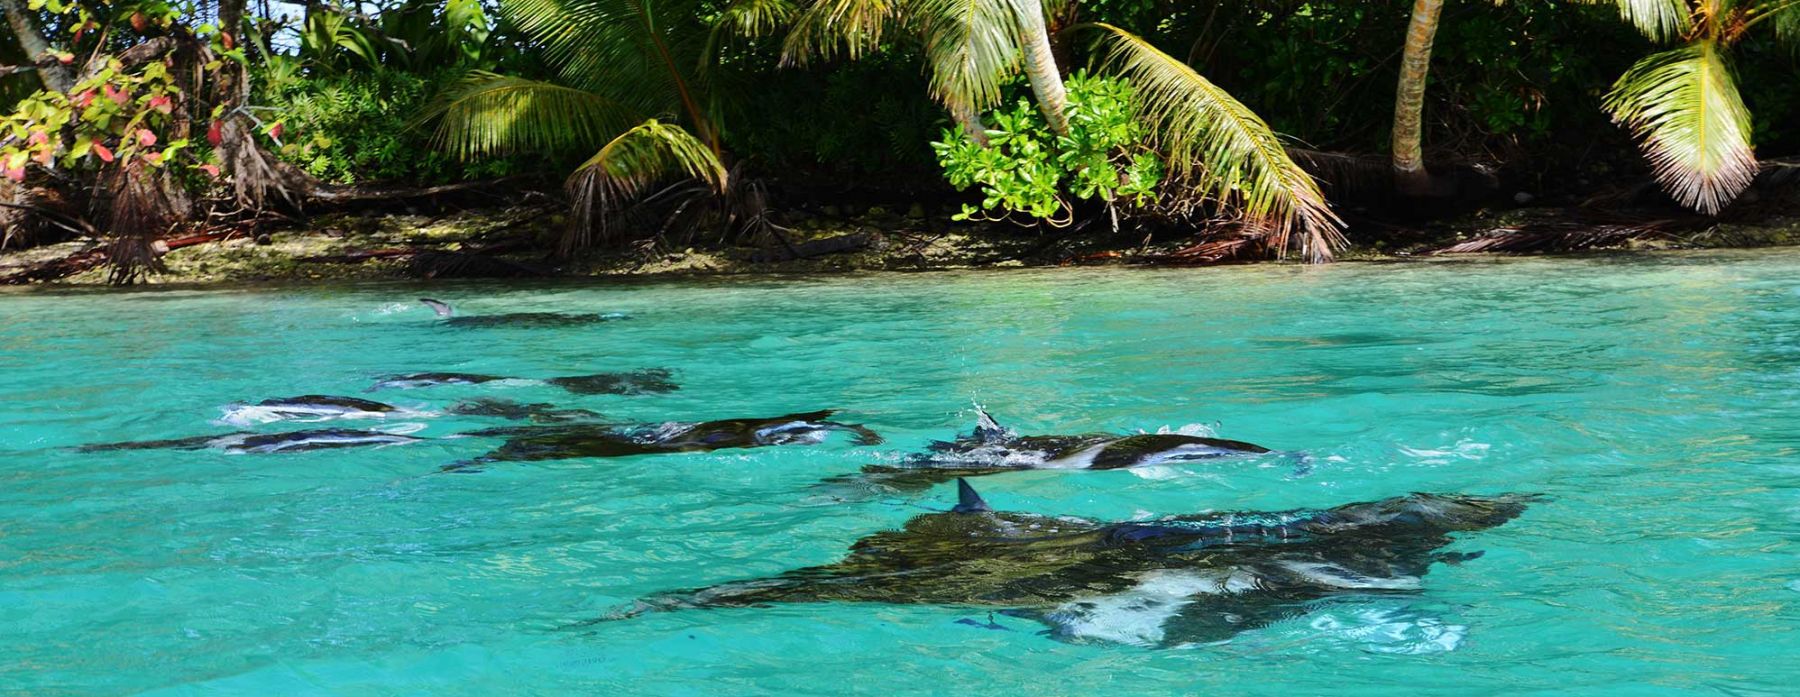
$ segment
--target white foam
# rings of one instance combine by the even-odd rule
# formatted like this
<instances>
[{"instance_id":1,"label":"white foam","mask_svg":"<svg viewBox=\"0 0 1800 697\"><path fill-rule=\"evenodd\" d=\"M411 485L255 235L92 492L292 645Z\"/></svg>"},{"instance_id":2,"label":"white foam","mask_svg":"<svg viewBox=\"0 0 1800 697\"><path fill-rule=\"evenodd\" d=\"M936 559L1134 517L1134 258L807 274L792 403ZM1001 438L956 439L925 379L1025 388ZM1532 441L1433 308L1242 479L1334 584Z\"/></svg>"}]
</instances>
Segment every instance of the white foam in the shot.
<instances>
[{"instance_id":1,"label":"white foam","mask_svg":"<svg viewBox=\"0 0 1800 697\"><path fill-rule=\"evenodd\" d=\"M1399 608L1383 607L1352 607L1327 610L1314 614L1307 627L1328 642L1346 644L1366 651L1388 654L1419 655L1451 652L1459 647L1468 630L1467 626L1446 623L1439 618L1419 615Z\"/></svg>"},{"instance_id":2,"label":"white foam","mask_svg":"<svg viewBox=\"0 0 1800 697\"><path fill-rule=\"evenodd\" d=\"M1403 445L1399 446L1399 451L1406 456L1420 459L1424 464L1447 464L1453 460L1483 460L1491 448L1490 444L1477 442L1469 439L1463 439L1451 446L1436 448L1415 448Z\"/></svg>"}]
</instances>

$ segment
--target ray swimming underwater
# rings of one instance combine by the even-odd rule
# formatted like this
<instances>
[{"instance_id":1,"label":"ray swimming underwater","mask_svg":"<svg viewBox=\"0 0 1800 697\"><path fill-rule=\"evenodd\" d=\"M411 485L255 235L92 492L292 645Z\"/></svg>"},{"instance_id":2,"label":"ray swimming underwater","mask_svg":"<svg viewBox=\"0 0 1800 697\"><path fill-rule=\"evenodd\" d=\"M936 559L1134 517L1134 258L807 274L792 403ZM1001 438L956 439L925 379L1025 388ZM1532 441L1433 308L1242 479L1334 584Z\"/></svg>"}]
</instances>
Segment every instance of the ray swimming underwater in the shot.
<instances>
[{"instance_id":1,"label":"ray swimming underwater","mask_svg":"<svg viewBox=\"0 0 1800 697\"><path fill-rule=\"evenodd\" d=\"M80 446L76 450L80 452L100 452L157 449L200 450L215 449L230 453L271 453L296 452L366 446L385 446L417 442L425 439L399 434L369 430L347 429L317 429L273 434L260 434L244 432L163 440L140 441Z\"/></svg>"},{"instance_id":2,"label":"ray swimming underwater","mask_svg":"<svg viewBox=\"0 0 1800 697\"><path fill-rule=\"evenodd\" d=\"M478 385L490 383L507 383L518 385L545 384L558 387L574 394L600 394L635 395L669 393L679 389L679 385L673 381L673 372L659 367L626 372L603 373L542 379L514 378L483 374L450 372L425 372L390 375L382 377L366 391L371 392L389 389L415 389L451 385Z\"/></svg>"},{"instance_id":3,"label":"ray swimming underwater","mask_svg":"<svg viewBox=\"0 0 1800 697\"><path fill-rule=\"evenodd\" d=\"M863 602L990 608L1043 622L1060 639L1166 646L1216 641L1305 611L1305 603L1338 594L1419 592L1423 576L1434 562L1460 562L1480 554L1439 553L1454 533L1494 528L1520 515L1535 497L1417 494L1315 510L1196 514L1142 522L1114 522L996 511L964 480L958 480L959 502L951 511L917 516L896 531L881 532L858 540L842 561L759 578L652 596L605 619L622 619L651 611L760 606L776 603Z\"/></svg>"},{"instance_id":4,"label":"ray swimming underwater","mask_svg":"<svg viewBox=\"0 0 1800 697\"><path fill-rule=\"evenodd\" d=\"M1306 472L1306 456L1293 453L1279 453L1253 443L1178 433L1044 435L1022 436L1000 425L989 413L977 408L977 424L973 432L950 441L936 441L928 445L925 452L912 454L896 464L865 465L861 474L829 479L829 484L860 483L897 491L921 491L935 484L959 478L1022 470L1047 469L1105 470L1274 454L1298 459L1297 473Z\"/></svg>"},{"instance_id":5,"label":"ray swimming underwater","mask_svg":"<svg viewBox=\"0 0 1800 697\"><path fill-rule=\"evenodd\" d=\"M834 411L823 410L764 418L745 418L695 422L671 422L653 425L621 426L598 424L575 424L509 427L470 432L470 436L503 437L507 439L499 448L470 462L453 465L446 469L464 469L485 463L516 461L536 461L581 458L604 458L663 453L704 452L724 449L819 444L834 432L850 433L857 445L879 445L882 437L866 427L828 420Z\"/></svg>"}]
</instances>

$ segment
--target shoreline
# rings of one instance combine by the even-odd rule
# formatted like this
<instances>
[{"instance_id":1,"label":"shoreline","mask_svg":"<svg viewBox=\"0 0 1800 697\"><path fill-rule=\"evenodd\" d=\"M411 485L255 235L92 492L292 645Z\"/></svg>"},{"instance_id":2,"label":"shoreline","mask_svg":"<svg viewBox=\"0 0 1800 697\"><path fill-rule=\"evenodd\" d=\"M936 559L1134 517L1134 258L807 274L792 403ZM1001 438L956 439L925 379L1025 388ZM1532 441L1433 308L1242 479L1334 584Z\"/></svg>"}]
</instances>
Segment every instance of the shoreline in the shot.
<instances>
[{"instance_id":1,"label":"shoreline","mask_svg":"<svg viewBox=\"0 0 1800 697\"><path fill-rule=\"evenodd\" d=\"M1168 255L1193 242L1132 240L1130 234L1040 235L1030 231L954 225L871 210L872 215L836 220L812 219L786 232L781 247L688 247L661 250L646 245L563 261L551 260L540 250L562 221L540 209L468 210L441 216L399 214L323 216L305 226L258 236L190 242L161 256L167 271L148 276L140 286L205 287L396 281L490 280L515 282L596 279L675 280L726 277L1098 267L1185 267L1231 265L1299 265L1291 261L1228 261L1212 264L1167 263ZM1605 226L1580 224L1563 209L1518 209L1477 215L1439 227L1405 231L1406 243L1381 238L1346 249L1336 263L1430 263L1457 260L1728 249L1769 249L1800 246L1800 218L1773 216L1751 222L1717 222L1614 232L1616 239L1588 246L1523 253L1505 250L1443 253L1443 249L1512 237L1536 244L1562 236L1581 241L1608 234ZM105 243L90 239L0 253L0 279L43 265L92 254ZM105 267L96 266L57 279L5 284L26 287L108 287Z\"/></svg>"}]
</instances>

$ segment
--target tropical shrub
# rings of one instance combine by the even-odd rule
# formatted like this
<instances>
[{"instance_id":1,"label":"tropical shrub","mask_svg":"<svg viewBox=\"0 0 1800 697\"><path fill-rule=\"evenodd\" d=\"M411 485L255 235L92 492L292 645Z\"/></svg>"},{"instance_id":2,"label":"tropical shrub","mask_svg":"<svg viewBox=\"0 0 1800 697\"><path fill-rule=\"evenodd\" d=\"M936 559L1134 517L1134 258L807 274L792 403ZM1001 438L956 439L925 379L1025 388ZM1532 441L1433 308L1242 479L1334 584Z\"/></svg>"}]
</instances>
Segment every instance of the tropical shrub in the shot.
<instances>
[{"instance_id":1,"label":"tropical shrub","mask_svg":"<svg viewBox=\"0 0 1800 697\"><path fill-rule=\"evenodd\" d=\"M19 102L12 113L0 117L0 132L7 136L0 148L0 172L13 181L24 181L28 165L92 170L115 164L121 168L140 162L149 166L206 166L203 154L181 159L190 142L186 137L167 137L178 121L174 111L185 95L163 62L150 62L139 72L128 71L114 58L92 77L75 85L70 94L43 90Z\"/></svg>"},{"instance_id":2,"label":"tropical shrub","mask_svg":"<svg viewBox=\"0 0 1800 697\"><path fill-rule=\"evenodd\" d=\"M417 183L441 183L454 180L492 178L529 170L522 158L487 157L462 160L433 147L431 129L413 123L438 94L454 83L457 73L418 74L396 70L380 69L317 76L291 81L258 80L272 87L261 99L284 124L278 155L326 182L346 184L380 180L396 180Z\"/></svg>"},{"instance_id":3,"label":"tropical shrub","mask_svg":"<svg viewBox=\"0 0 1800 697\"><path fill-rule=\"evenodd\" d=\"M1163 165L1148 143L1131 84L1123 79L1088 76L1081 72L1067 80L1069 135L1053 135L1040 110L1021 98L1011 108L989 113L988 147L966 136L960 126L945 131L942 140L932 144L947 179L960 190L978 186L983 196L980 207L966 204L955 219L999 219L1017 213L1054 223L1066 222L1071 211L1067 197L1136 206L1151 202L1163 177Z\"/></svg>"}]
</instances>

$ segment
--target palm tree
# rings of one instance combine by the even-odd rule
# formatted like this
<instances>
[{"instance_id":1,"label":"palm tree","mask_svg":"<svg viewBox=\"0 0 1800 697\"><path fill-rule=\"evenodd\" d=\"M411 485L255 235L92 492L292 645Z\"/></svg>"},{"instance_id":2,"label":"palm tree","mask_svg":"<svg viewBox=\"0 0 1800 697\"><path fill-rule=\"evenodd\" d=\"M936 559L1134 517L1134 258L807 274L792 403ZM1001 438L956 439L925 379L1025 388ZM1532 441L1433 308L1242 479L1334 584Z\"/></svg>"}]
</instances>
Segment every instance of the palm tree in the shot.
<instances>
[{"instance_id":1,"label":"palm tree","mask_svg":"<svg viewBox=\"0 0 1800 697\"><path fill-rule=\"evenodd\" d=\"M1396 188L1407 195L1422 195L1429 192L1431 180L1423 161L1422 146L1423 99L1434 41L1444 0L1415 0L1404 47L1399 81L1396 92L1391 149Z\"/></svg>"},{"instance_id":2,"label":"palm tree","mask_svg":"<svg viewBox=\"0 0 1800 697\"><path fill-rule=\"evenodd\" d=\"M1098 22L1070 28L1100 32L1103 43L1100 65L1131 80L1144 103L1143 116L1150 121L1174 176L1191 192L1236 213L1267 234L1272 247L1284 255L1292 244L1309 262L1329 261L1344 242L1337 217L1330 210L1315 180L1290 159L1280 138L1255 113L1189 67L1133 33ZM967 135L982 132L976 114L998 104L1001 81L1023 63L1038 107L1052 127L1067 132L1062 81L1048 40L1042 0L817 0L801 9L787 38L784 60L790 63L843 54L853 59L878 46L883 35L896 31L916 36L923 45L933 98L943 103Z\"/></svg>"},{"instance_id":3,"label":"palm tree","mask_svg":"<svg viewBox=\"0 0 1800 697\"><path fill-rule=\"evenodd\" d=\"M583 150L593 152L565 181L575 203L576 223L562 240L563 253L615 238L620 214L649 187L672 176L686 175L718 194L728 187L721 140L703 57L714 42L713 29L733 24L762 25L780 6L767 0L738 0L708 26L698 0L504 0L501 10L522 32L542 45L558 79L552 83L483 72L472 73L439 100L424 118L437 120L439 144L458 155L473 157L525 151L555 153Z\"/></svg>"},{"instance_id":4,"label":"palm tree","mask_svg":"<svg viewBox=\"0 0 1800 697\"><path fill-rule=\"evenodd\" d=\"M1645 57L1619 78L1603 104L1615 121L1631 129L1662 187L1681 204L1707 214L1716 214L1751 184L1758 170L1752 142L1751 117L1734 81L1728 51L1756 25L1771 23L1779 39L1790 41L1800 38L1800 0L1615 0L1623 17L1654 41L1678 41L1680 46Z\"/></svg>"}]
</instances>

